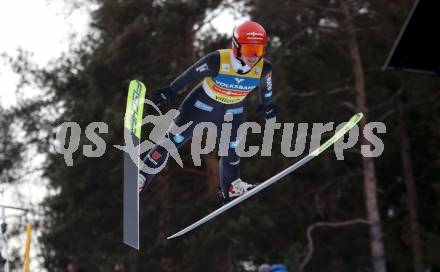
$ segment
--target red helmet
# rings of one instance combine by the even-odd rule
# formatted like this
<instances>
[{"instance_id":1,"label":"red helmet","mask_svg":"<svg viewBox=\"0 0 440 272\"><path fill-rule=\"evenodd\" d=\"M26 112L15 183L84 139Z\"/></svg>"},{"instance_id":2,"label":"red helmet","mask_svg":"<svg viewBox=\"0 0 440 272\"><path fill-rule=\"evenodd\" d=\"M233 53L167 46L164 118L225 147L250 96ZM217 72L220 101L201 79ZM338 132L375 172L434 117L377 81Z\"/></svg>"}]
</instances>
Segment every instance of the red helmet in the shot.
<instances>
[{"instance_id":1,"label":"red helmet","mask_svg":"<svg viewBox=\"0 0 440 272\"><path fill-rule=\"evenodd\" d=\"M234 56L238 58L242 56L251 56L255 55L259 57L263 57L265 50L267 40L267 36L265 31L263 27L259 24L250 20L239 25L235 28L233 32L232 43L232 47Z\"/></svg>"}]
</instances>

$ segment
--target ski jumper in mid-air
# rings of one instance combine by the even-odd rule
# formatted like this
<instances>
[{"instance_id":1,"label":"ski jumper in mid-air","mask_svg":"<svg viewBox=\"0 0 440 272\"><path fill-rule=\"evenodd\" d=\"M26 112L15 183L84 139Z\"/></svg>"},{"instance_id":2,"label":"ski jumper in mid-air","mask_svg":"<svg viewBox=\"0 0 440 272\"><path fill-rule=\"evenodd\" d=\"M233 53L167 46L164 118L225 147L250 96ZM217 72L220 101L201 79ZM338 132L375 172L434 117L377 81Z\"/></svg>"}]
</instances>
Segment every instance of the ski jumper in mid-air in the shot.
<instances>
[{"instance_id":1,"label":"ski jumper in mid-air","mask_svg":"<svg viewBox=\"0 0 440 272\"><path fill-rule=\"evenodd\" d=\"M236 153L235 149L238 143L237 134L238 127L244 122L246 107L245 100L252 91L259 89L260 103L256 111L266 119L276 118L277 112L276 108L272 101L272 68L270 63L263 58L265 53L267 38L264 28L256 22L248 21L236 27L233 32L232 43L232 49L219 50L206 55L190 67L168 86L152 92L152 101L156 104L163 104L172 102L177 92L193 81L202 80L186 97L180 107L180 113L173 122L180 127L192 121L191 126L180 134L167 133L167 137L179 148L192 137L194 127L201 122L213 122L219 131L221 129L225 114L232 114L232 131L227 156L221 156L219 161L220 189L223 200L228 201L232 198L242 195L256 186L242 181L239 174L240 158ZM154 169L163 166L169 153L162 145L156 144L147 154L143 160L148 167ZM140 171L139 180L139 190L143 191L151 181L154 175ZM217 141L221 134L218 130Z\"/></svg>"}]
</instances>

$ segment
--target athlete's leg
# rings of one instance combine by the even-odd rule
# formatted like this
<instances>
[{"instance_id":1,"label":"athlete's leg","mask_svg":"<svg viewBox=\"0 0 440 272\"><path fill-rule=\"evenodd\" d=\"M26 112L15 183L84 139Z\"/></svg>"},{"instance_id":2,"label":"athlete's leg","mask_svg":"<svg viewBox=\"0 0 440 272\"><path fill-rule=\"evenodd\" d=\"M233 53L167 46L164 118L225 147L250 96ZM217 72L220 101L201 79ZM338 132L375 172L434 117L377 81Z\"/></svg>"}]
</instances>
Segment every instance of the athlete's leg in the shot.
<instances>
[{"instance_id":1,"label":"athlete's leg","mask_svg":"<svg viewBox=\"0 0 440 272\"><path fill-rule=\"evenodd\" d=\"M220 186L221 191L224 199L229 201L229 193L228 195L229 188L232 182L238 179L240 175L240 158L236 152L236 148L238 144L239 139L237 134L239 126L243 123L244 119L244 114L243 110L244 106L241 105L231 109L231 108L226 111L233 115L232 124L231 137L226 156L221 156L219 162ZM218 127L221 129L221 126ZM220 135L220 133L217 134Z\"/></svg>"},{"instance_id":2,"label":"athlete's leg","mask_svg":"<svg viewBox=\"0 0 440 272\"><path fill-rule=\"evenodd\" d=\"M147 168L140 169L139 173L143 176L142 180L143 184L139 184L141 190L144 190L148 184L152 181L155 175L156 175L160 168L164 167L164 165L171 157L168 150L163 146L167 146L170 140L173 145L175 145L177 150L181 148L192 136L192 126L191 126L181 134L174 135L170 133L156 143L156 144L147 154L144 158L143 162Z\"/></svg>"},{"instance_id":3,"label":"athlete's leg","mask_svg":"<svg viewBox=\"0 0 440 272\"><path fill-rule=\"evenodd\" d=\"M159 140L153 148L146 155L143 160L148 169L152 169L153 171L140 171L141 178L143 179L144 184L140 184L141 190L144 190L154 177L157 171L153 170L162 168L169 155L169 152L164 146L166 146L166 142L170 142L175 145L177 149L183 146L188 140L192 138L194 127L199 123L210 119L210 114L213 110L213 106L209 105L205 100L206 96L200 86L198 86L186 97L179 109L180 113L174 121L177 127L183 126L189 122L193 123L185 130L179 134L167 133L163 139Z\"/></svg>"}]
</instances>

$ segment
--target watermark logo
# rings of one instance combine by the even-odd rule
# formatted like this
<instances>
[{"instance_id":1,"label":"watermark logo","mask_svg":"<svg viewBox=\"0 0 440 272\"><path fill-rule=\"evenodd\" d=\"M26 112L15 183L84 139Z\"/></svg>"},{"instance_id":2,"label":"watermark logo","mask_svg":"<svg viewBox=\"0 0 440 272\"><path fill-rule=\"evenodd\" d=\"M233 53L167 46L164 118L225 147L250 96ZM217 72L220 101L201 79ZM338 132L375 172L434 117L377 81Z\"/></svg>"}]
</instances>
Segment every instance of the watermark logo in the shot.
<instances>
[{"instance_id":1,"label":"watermark logo","mask_svg":"<svg viewBox=\"0 0 440 272\"><path fill-rule=\"evenodd\" d=\"M170 139L170 135L179 135L189 127L193 123L191 122L179 127L174 123L174 119L179 115L179 111L175 109L169 110L166 114L162 114L161 110L151 101L146 98L144 103L154 108L158 115L147 115L142 120L141 126L151 123L153 128L149 135L149 139L146 139L137 146L136 147L133 141L133 135L131 131L127 129L124 130L124 134L125 146L114 145L114 147L128 153L132 161L136 163L139 161L139 156L147 152L157 145L163 147L167 152L165 159L165 162L167 162L170 156L183 168L183 162L177 150L176 144ZM153 174L160 172L164 168L166 163L156 168L148 167L142 160L140 163L140 168L145 172ZM160 158L161 155L157 153L153 153L151 158L155 161ZM135 101L137 105L143 101Z\"/></svg>"},{"instance_id":2,"label":"watermark logo","mask_svg":"<svg viewBox=\"0 0 440 272\"><path fill-rule=\"evenodd\" d=\"M275 118L267 120L263 126L255 122L245 122L233 128L232 121L235 115L244 113L240 111L226 111L222 123L202 122L195 124L190 132L189 128L194 122L189 122L180 126L176 125L175 121L181 112L173 108L163 115L159 108L151 101L146 99L135 103L143 103L155 109L157 115L147 115L142 120L141 126L153 125L148 138L136 145L132 133L129 129L125 129L124 134L125 145L114 145L114 147L127 153L136 164L140 161L140 169L147 173L154 174L161 171L171 156L182 168L183 163L176 144L179 144L192 137L191 146L191 155L194 166L201 166L201 156L210 153L218 146L218 156L228 156L232 148L239 157L252 157L256 155L267 156L272 156L275 131L280 131L282 136L280 146L281 154L286 157L297 157L312 151L320 147L322 141L335 131L339 131L346 123L336 125L332 122L325 123L278 123ZM386 127L384 123L378 122L370 122L365 125L362 130L356 125L343 137L336 142L333 147L337 160L344 160L344 151L354 147L359 140L361 132L366 141L361 145L360 152L364 157L378 157L384 152L384 145L378 134L386 134ZM81 127L76 122L65 122L59 126L56 134L55 151L63 155L67 166L73 166L73 153L79 149L82 132ZM82 145L82 152L87 157L99 157L105 154L106 148L106 141L99 135L108 133L108 125L103 122L93 122L85 128L85 135L93 144ZM262 135L262 145L246 145L249 133ZM138 159L140 155L151 162L161 160L161 164L157 163L152 167L148 167L143 161ZM162 147L165 152L150 152L153 148ZM310 141L308 152L306 150L308 137ZM238 165L239 161L233 162Z\"/></svg>"}]
</instances>

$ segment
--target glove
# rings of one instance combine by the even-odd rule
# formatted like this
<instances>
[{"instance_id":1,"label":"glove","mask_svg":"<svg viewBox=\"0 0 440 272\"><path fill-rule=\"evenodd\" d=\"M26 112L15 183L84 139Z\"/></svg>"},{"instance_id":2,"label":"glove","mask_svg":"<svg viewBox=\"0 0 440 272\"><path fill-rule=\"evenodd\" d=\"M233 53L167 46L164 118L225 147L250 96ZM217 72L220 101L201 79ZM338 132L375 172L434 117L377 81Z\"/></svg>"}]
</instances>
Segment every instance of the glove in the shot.
<instances>
[{"instance_id":1,"label":"glove","mask_svg":"<svg viewBox=\"0 0 440 272\"><path fill-rule=\"evenodd\" d=\"M277 117L278 113L276 105L272 104L264 105L265 104L260 104L257 108L256 112L267 120L272 118Z\"/></svg>"},{"instance_id":2,"label":"glove","mask_svg":"<svg viewBox=\"0 0 440 272\"><path fill-rule=\"evenodd\" d=\"M175 93L169 87L165 87L157 90L152 93L152 102L156 104L156 105L160 105L171 104L175 97Z\"/></svg>"}]
</instances>

